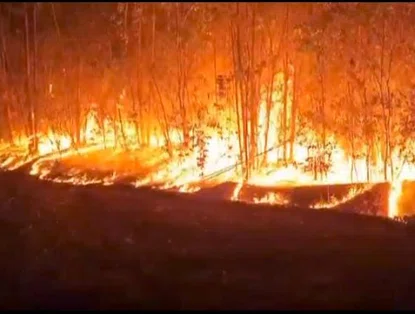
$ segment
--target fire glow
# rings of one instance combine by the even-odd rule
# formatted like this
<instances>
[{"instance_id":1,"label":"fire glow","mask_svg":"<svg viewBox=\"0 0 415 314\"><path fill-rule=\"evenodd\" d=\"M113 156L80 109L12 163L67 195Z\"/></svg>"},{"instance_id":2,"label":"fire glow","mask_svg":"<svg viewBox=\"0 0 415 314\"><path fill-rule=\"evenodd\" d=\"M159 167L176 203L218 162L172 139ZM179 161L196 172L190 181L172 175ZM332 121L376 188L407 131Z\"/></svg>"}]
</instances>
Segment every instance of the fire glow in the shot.
<instances>
[{"instance_id":1,"label":"fire glow","mask_svg":"<svg viewBox=\"0 0 415 314\"><path fill-rule=\"evenodd\" d=\"M384 182L380 154L375 162L368 166L366 158L352 159L336 140L336 136L332 134L327 136L331 143L330 147L318 148L316 133L308 126L303 134L287 144L291 153L290 161L282 164L284 159L280 136L281 117L283 105L282 98L282 91L276 88L272 94L271 103L267 102L265 90L261 94L258 109L258 115L256 148L257 156L251 157L256 166L252 168L247 179L241 161L241 152L238 144L237 119L230 113L225 115L212 105L210 109L210 115L202 125L194 126L189 132L192 142L193 149L186 148L183 153L183 140L180 129L169 128L169 135L151 134L149 147L162 153L153 158L153 164L159 164L151 172L136 178L131 184L137 187L147 185L155 186L160 189L174 189L179 192L190 193L198 191L206 184L214 184L231 181L238 183L229 199L239 201L239 193L244 183L256 186L268 187L283 186L303 186L320 184L365 183L367 187L360 189L353 189L342 199L333 198L326 202L318 203L311 207L318 209L335 207L350 200L371 188L374 183ZM80 185L93 184L112 185L120 175L114 170L111 175L100 178L88 178L75 169L67 172L65 178L52 175L54 163L76 156L83 156L109 148L115 151L120 149L115 140L116 128L122 128L125 145L132 151L140 151L141 147L136 144L137 132L133 123L126 122L121 126L105 120L102 128L99 124L96 111L92 108L86 116L85 128L80 132L86 147L75 148L69 135L59 134L50 130L44 134L38 134L38 151L36 156L28 157L29 139L23 139L12 148L7 145L1 147L2 158L1 165L2 169L13 170L38 158L31 166L30 174L41 179ZM388 216L393 217L399 215L398 203L402 190L402 173L406 173L404 179L415 179L415 173L412 168L407 167L392 179L388 207ZM253 203L263 203L289 205L289 201L278 194L270 193L263 197L254 199ZM325 170L307 169L307 165L315 165L320 158L330 158L331 166ZM292 82L291 77L287 85L289 89L285 112L291 112L292 98ZM162 150L166 143L167 138L172 146L171 155ZM275 77L275 86L280 86L284 77L279 72ZM397 153L392 155L395 164L399 164L399 157ZM288 113L288 123L296 123ZM364 176L370 172L370 183ZM223 117L223 121L216 121L217 117ZM217 124L222 125L219 130Z\"/></svg>"}]
</instances>

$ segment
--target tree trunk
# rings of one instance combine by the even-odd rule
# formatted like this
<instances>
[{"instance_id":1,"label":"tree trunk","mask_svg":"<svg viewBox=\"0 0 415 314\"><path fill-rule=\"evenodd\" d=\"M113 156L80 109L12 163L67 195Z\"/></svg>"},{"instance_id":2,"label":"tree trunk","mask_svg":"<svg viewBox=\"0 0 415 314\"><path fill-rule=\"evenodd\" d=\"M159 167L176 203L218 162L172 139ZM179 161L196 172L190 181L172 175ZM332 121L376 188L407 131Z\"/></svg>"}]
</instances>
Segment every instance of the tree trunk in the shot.
<instances>
[{"instance_id":1,"label":"tree trunk","mask_svg":"<svg viewBox=\"0 0 415 314\"><path fill-rule=\"evenodd\" d=\"M284 76L283 97L283 103L282 122L283 154L283 159L285 163L287 159L287 134L288 104L288 79L289 81L288 72L288 55L286 54L284 58L284 64L283 68Z\"/></svg>"},{"instance_id":2,"label":"tree trunk","mask_svg":"<svg viewBox=\"0 0 415 314\"><path fill-rule=\"evenodd\" d=\"M390 111L387 110L386 102L384 92L384 82L385 78L384 69L385 47L385 33L386 23L383 18L381 46L380 66L379 89L383 120L384 130L384 141L383 158L383 162L384 180L388 182L388 164L390 160Z\"/></svg>"},{"instance_id":3,"label":"tree trunk","mask_svg":"<svg viewBox=\"0 0 415 314\"><path fill-rule=\"evenodd\" d=\"M78 58L77 85L76 99L75 110L75 136L76 146L79 147L83 144L82 141L81 137L82 121L81 98L81 88L82 66L82 60L80 56Z\"/></svg>"},{"instance_id":4,"label":"tree trunk","mask_svg":"<svg viewBox=\"0 0 415 314\"><path fill-rule=\"evenodd\" d=\"M242 102L240 99L241 91L240 93L239 75L239 71L237 51L237 35L236 28L231 21L231 36L232 52L234 72L234 90L235 98L236 120L237 128L238 142L240 157L240 162L242 169L242 176L245 176L245 166L246 166L244 153L243 146L243 135L241 123L241 114L240 103ZM237 12L239 12L239 6L237 2L236 5Z\"/></svg>"},{"instance_id":5,"label":"tree trunk","mask_svg":"<svg viewBox=\"0 0 415 314\"><path fill-rule=\"evenodd\" d=\"M156 15L155 11L157 3L153 3L152 8L152 46L151 63L153 67L155 63L155 50L156 32Z\"/></svg>"},{"instance_id":6,"label":"tree trunk","mask_svg":"<svg viewBox=\"0 0 415 314\"><path fill-rule=\"evenodd\" d=\"M189 133L187 123L186 94L187 84L186 75L187 77L186 70L187 63L184 57L183 45L182 43L183 39L181 37L181 24L179 21L182 17L180 10L182 4L178 3L175 3L176 10L175 10L176 43L176 49L178 57L178 74L177 78L178 82L178 91L177 91L179 106L182 122L182 129L183 139L185 147L189 147Z\"/></svg>"},{"instance_id":7,"label":"tree trunk","mask_svg":"<svg viewBox=\"0 0 415 314\"><path fill-rule=\"evenodd\" d=\"M244 69L242 61L242 55L241 38L240 31L241 25L240 7L238 1L236 4L237 13L236 36L236 53L237 67L236 72L237 80L239 87L239 92L241 103L242 134L241 135L243 142L243 151L245 164L244 167L244 179L246 182L249 178L249 171L250 163L249 159L248 136L249 138L248 129L248 100L249 90L246 88L249 86L244 84Z\"/></svg>"},{"instance_id":8,"label":"tree trunk","mask_svg":"<svg viewBox=\"0 0 415 314\"><path fill-rule=\"evenodd\" d=\"M37 118L38 96L38 76L37 69L38 71L37 62L37 9L37 5L36 1L33 5L33 38L32 36L33 42L33 56L32 60L33 64L32 70L33 69L33 89L32 112L32 117L33 133L36 134L38 133L37 122L38 116Z\"/></svg>"},{"instance_id":9,"label":"tree trunk","mask_svg":"<svg viewBox=\"0 0 415 314\"><path fill-rule=\"evenodd\" d=\"M366 179L369 184L370 181L370 162L371 150L371 146L368 145L367 147L366 164Z\"/></svg>"},{"instance_id":10,"label":"tree trunk","mask_svg":"<svg viewBox=\"0 0 415 314\"><path fill-rule=\"evenodd\" d=\"M214 79L215 85L214 83L215 89L215 103L218 104L218 97L217 80L217 63L216 46L216 39L214 36L213 41L213 57L214 75Z\"/></svg>"},{"instance_id":11,"label":"tree trunk","mask_svg":"<svg viewBox=\"0 0 415 314\"><path fill-rule=\"evenodd\" d=\"M2 71L4 88L3 93L5 100L5 113L4 113L6 125L7 141L13 145L14 141L13 130L13 125L11 113L11 97L12 89L10 85L10 79L8 71L8 61L6 43L6 36L4 30L4 23L2 19L0 22L1 31L2 55Z\"/></svg>"},{"instance_id":12,"label":"tree trunk","mask_svg":"<svg viewBox=\"0 0 415 314\"><path fill-rule=\"evenodd\" d=\"M140 67L142 60L142 16L140 15L138 34L138 41L137 58L136 65L137 63L136 71L137 97L139 106L138 111L140 126L141 126L139 129L136 117L134 119L134 124L136 132L137 140L137 144L141 145L140 144L144 142L144 136L143 132L147 123L143 118L144 115L143 110L144 105L143 101L142 92L142 88L143 82ZM136 115L135 100L134 102L134 106L133 111ZM141 6L141 4L136 4L137 6Z\"/></svg>"},{"instance_id":13,"label":"tree trunk","mask_svg":"<svg viewBox=\"0 0 415 314\"><path fill-rule=\"evenodd\" d=\"M276 55L274 56L273 42L272 37L273 39L273 32L269 29L268 35L270 39L270 59L271 57L270 64L271 62L270 71L270 80L268 84L267 93L267 106L265 131L264 148L264 154L263 163L265 163L267 159L268 153L268 141L270 125L270 116L273 103L274 81L275 76L276 60L279 58L282 45L283 45L283 41L285 37L285 31L287 27L288 21L288 12L287 10L282 26L283 31L282 32L279 41Z\"/></svg>"},{"instance_id":14,"label":"tree trunk","mask_svg":"<svg viewBox=\"0 0 415 314\"><path fill-rule=\"evenodd\" d=\"M163 123L161 123L161 125L164 135L166 143L167 148L167 152L171 158L173 156L172 145L170 138L169 126L168 121L167 115L162 97L156 80L155 79L153 75L152 77L154 86L156 90L159 100L159 106L161 106Z\"/></svg>"},{"instance_id":15,"label":"tree trunk","mask_svg":"<svg viewBox=\"0 0 415 314\"><path fill-rule=\"evenodd\" d=\"M273 104L272 100L274 85L274 75L275 69L274 62L272 62L271 70L270 75L270 81L267 87L266 106L265 125L264 146L263 150L264 152L263 163L264 166L266 162L268 154L268 141L270 125L270 120L272 105Z\"/></svg>"},{"instance_id":16,"label":"tree trunk","mask_svg":"<svg viewBox=\"0 0 415 314\"><path fill-rule=\"evenodd\" d=\"M298 78L297 71L301 70L299 69L294 69L293 82L293 92L291 108L291 113L290 134L290 148L289 159L291 163L293 162L295 157L294 154L294 148L296 137L297 112L297 105L298 95L297 97Z\"/></svg>"},{"instance_id":17,"label":"tree trunk","mask_svg":"<svg viewBox=\"0 0 415 314\"><path fill-rule=\"evenodd\" d=\"M256 165L257 159L256 157L257 153L256 149L257 147L257 141L258 113L257 84L257 76L255 66L256 57L255 53L256 39L255 35L256 19L256 10L255 3L251 3L250 7L252 11L251 16L252 16L251 27L251 49L250 72L249 70L250 80L249 84L250 90L250 101L249 105L250 113L249 117L250 121L250 139L249 143L250 153L249 160L250 158L250 171L257 169Z\"/></svg>"},{"instance_id":18,"label":"tree trunk","mask_svg":"<svg viewBox=\"0 0 415 314\"><path fill-rule=\"evenodd\" d=\"M122 139L123 147L124 149L128 149L128 144L127 139L125 134L124 121L122 115L121 110L119 106L117 106L117 110L118 118L120 126L120 131Z\"/></svg>"},{"instance_id":19,"label":"tree trunk","mask_svg":"<svg viewBox=\"0 0 415 314\"><path fill-rule=\"evenodd\" d=\"M28 119L29 125L30 135L32 139L30 150L33 154L38 152L38 141L36 135L34 123L34 110L32 92L32 78L33 80L32 71L30 41L31 38L29 28L30 28L29 23L29 4L25 2L24 6L25 10L24 9L25 32L25 48L26 70L26 78L25 82L26 90L26 103L29 110L29 115Z\"/></svg>"}]
</instances>

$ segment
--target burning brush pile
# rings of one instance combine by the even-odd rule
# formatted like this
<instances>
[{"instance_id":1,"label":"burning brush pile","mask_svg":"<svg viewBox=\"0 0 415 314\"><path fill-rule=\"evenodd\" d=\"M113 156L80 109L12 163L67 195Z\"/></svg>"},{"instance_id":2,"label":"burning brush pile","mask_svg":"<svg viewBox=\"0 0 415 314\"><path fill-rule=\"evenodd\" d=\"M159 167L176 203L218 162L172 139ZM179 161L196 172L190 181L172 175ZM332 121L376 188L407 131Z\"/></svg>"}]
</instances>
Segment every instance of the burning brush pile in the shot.
<instances>
[{"instance_id":1,"label":"burning brush pile","mask_svg":"<svg viewBox=\"0 0 415 314\"><path fill-rule=\"evenodd\" d=\"M136 187L149 186L159 189L243 202L318 209L352 207L361 212L386 215L393 217L399 215L398 209L404 181L415 178L415 173L408 163L400 162L398 154L392 156L395 164L400 166L392 180L385 180L381 155L372 154L370 162L367 156L350 156L337 140L336 135L326 132L323 145L306 119L293 110L293 81L289 78L286 91L281 89L283 74L279 73L275 77L275 88L271 94L261 91L256 111L248 114L240 103L236 108L236 113L223 104L215 103L208 107L196 108L194 123L183 128L180 121L147 136L146 145L139 144L137 125L126 120L122 123L99 119L97 111L93 108L85 115L85 122L80 133L83 145L73 145L73 138L68 134L61 134L49 130L32 138L21 138L12 145L2 143L0 147L0 167L4 170L14 170L23 166L29 167L30 174L43 180L81 185L94 184L112 185L125 184ZM116 140L116 134L121 134L122 142Z\"/></svg>"}]
</instances>

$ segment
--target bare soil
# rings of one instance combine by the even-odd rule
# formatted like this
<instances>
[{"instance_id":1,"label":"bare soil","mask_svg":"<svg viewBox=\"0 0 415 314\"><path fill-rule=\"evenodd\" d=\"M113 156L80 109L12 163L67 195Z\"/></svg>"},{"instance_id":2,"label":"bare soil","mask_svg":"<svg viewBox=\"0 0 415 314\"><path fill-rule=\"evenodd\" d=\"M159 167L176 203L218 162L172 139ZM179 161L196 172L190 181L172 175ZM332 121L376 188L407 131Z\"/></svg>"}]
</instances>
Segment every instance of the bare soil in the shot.
<instances>
[{"instance_id":1,"label":"bare soil","mask_svg":"<svg viewBox=\"0 0 415 314\"><path fill-rule=\"evenodd\" d=\"M146 189L135 189L119 186L93 186L79 187L40 181L18 172L0 174L0 249L1 257L0 308L53 309L358 309L415 309L415 233L408 226L383 218L329 210L322 211L241 204L207 198L179 195Z\"/></svg>"}]
</instances>

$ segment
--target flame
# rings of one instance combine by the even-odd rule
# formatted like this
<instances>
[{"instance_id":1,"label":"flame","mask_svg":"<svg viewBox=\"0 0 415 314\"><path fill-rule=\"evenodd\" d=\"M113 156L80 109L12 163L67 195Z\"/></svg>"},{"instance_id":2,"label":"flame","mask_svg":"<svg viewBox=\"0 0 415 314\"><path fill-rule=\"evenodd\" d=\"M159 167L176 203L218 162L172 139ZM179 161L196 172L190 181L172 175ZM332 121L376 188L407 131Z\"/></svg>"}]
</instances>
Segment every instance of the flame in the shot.
<instances>
[{"instance_id":1,"label":"flame","mask_svg":"<svg viewBox=\"0 0 415 314\"><path fill-rule=\"evenodd\" d=\"M404 181L415 180L415 166L407 162L405 157L401 164L400 169L397 169L397 172L394 178L390 183L390 188L388 202L388 217L392 218L399 217L400 213L399 203L402 196L403 190L403 185ZM415 142L408 141L407 146L410 151ZM395 155L395 164L398 164L399 160Z\"/></svg>"},{"instance_id":2,"label":"flame","mask_svg":"<svg viewBox=\"0 0 415 314\"><path fill-rule=\"evenodd\" d=\"M258 198L255 197L253 202L257 204L264 203L275 205L286 205L290 204L290 201L284 197L281 193L276 193L268 192L264 197Z\"/></svg>"},{"instance_id":3,"label":"flame","mask_svg":"<svg viewBox=\"0 0 415 314\"><path fill-rule=\"evenodd\" d=\"M43 156L57 151L60 151L68 149L72 146L72 142L70 137L68 136L63 135L59 135L50 131L49 131L46 136L41 136L43 135L37 136L39 137L38 150L39 155Z\"/></svg>"},{"instance_id":4,"label":"flame","mask_svg":"<svg viewBox=\"0 0 415 314\"><path fill-rule=\"evenodd\" d=\"M284 155L284 140L281 130L281 117L283 110L283 92L281 87L285 76L281 73L277 73L274 78L274 89L269 98L265 89L261 90L258 108L258 123L255 138L257 155L254 161L262 165L253 169L248 180L243 180L237 123L234 113L224 111L213 104L207 109L208 114L189 129L188 134L190 144L184 145L183 131L177 127L171 127L165 132L155 132L149 136L148 144L154 156L149 153L144 159L149 160L148 173L135 174L129 183L136 187L150 185L159 189L171 189L184 193L195 193L206 185L229 181L237 183L229 198L234 201L238 201L244 184L264 187L351 183L367 183L366 173L370 173L371 183L383 182L382 156L375 156L374 165L368 168L365 157L352 159L333 134L327 134L327 142L333 144L329 147L319 148L317 132L307 125L303 127L303 134L285 145L288 150L292 152L289 157ZM128 150L132 156L143 149L138 143L138 135L136 125L126 118L122 122L99 116L93 105L85 117L85 122L80 131L80 137L84 145L80 148L75 148L72 137L68 134L50 129L36 134L38 145L36 153L31 153L28 148L31 142L31 138L20 137L14 147L2 142L0 146L0 169L13 170L27 164L31 164L30 174L43 180L80 185L96 184L111 185L127 173L132 174L127 169L117 169L117 152ZM82 166L65 168L63 175L56 175L55 170L57 163L65 164L72 159L103 151L110 148L114 151L114 156L106 155L108 159L114 158L110 174L97 177L89 175L82 171ZM399 215L398 203L402 190L402 181L415 179L415 171L405 162L392 180L388 204L388 216L393 217ZM331 208L347 202L371 188L370 183L364 188L351 190L341 199L332 198L328 201L315 203L312 208ZM298 122L292 115L293 80L289 78L287 86L286 117L287 129ZM289 204L282 194L268 193L263 198L254 198L254 203ZM331 167L325 171L314 171L308 168L312 163L324 159L326 155L331 155ZM401 158L397 152L393 152L391 159L396 166ZM167 141L171 146L170 154L160 149L167 146Z\"/></svg>"},{"instance_id":5,"label":"flame","mask_svg":"<svg viewBox=\"0 0 415 314\"><path fill-rule=\"evenodd\" d=\"M370 190L373 186L374 185L366 185L368 186L358 188L354 187L350 189L349 190L346 195L340 198L337 198L333 196L330 197L328 201L323 200L311 206L312 208L317 209L326 209L333 208L346 203L350 201L356 197Z\"/></svg>"},{"instance_id":6,"label":"flame","mask_svg":"<svg viewBox=\"0 0 415 314\"><path fill-rule=\"evenodd\" d=\"M388 202L388 216L391 218L398 216L399 212L399 202L402 192L402 183L404 183L400 180L396 180L398 181L393 181L390 186L390 192Z\"/></svg>"},{"instance_id":7,"label":"flame","mask_svg":"<svg viewBox=\"0 0 415 314\"><path fill-rule=\"evenodd\" d=\"M243 186L243 183L241 182L239 182L236 187L233 191L231 198L232 201L237 201L239 199L239 195L241 190Z\"/></svg>"}]
</instances>

